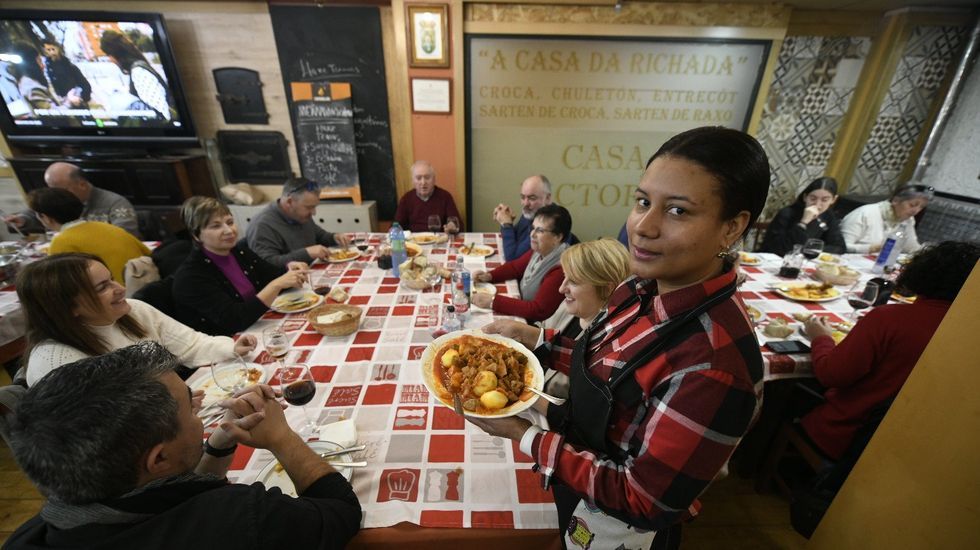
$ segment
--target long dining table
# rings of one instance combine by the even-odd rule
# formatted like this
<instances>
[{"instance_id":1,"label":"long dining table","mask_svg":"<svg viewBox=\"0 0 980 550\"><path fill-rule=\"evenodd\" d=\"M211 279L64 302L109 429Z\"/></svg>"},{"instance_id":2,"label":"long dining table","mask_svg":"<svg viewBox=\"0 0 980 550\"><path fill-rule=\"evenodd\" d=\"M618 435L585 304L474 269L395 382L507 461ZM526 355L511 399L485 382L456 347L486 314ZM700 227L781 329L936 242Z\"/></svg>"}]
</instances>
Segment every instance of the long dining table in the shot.
<instances>
[{"instance_id":1,"label":"long dining table","mask_svg":"<svg viewBox=\"0 0 980 550\"><path fill-rule=\"evenodd\" d=\"M317 393L307 408L322 426L343 420L353 420L357 440L367 448L353 457L368 462L366 467L354 470L351 482L363 508L363 529L350 547L381 547L397 542L403 547L450 547L457 544L494 541L516 548L559 548L557 517L551 494L542 489L538 474L532 471L533 460L519 450L517 443L488 435L463 420L432 397L422 383L420 357L438 334L451 296L448 283L423 291L406 288L387 270L380 269L372 252L385 239L383 234L370 235L370 253L349 262L312 265L312 286L341 286L350 296L346 303L360 307L364 313L357 333L341 337L324 336L313 329L304 313L283 314L270 311L245 332L255 335L261 345L252 359L266 371L263 378L275 380L275 361L261 346L264 329L282 326L291 344L285 363L307 363L316 381ZM763 313L762 323L779 316L791 320L794 312L810 312L841 319L850 311L844 299L815 303L792 302L774 293L771 286L781 280L777 275L780 257L758 253L759 264L741 266L747 278L739 289L743 300ZM460 245L473 243L490 247L494 253L486 257L462 257L465 268L472 272L491 269L503 263L500 234L467 233L452 240L422 247L429 260L448 266L456 261ZM766 381L812 376L808 354L776 355L763 349ZM269 452L239 446L228 474L231 481L250 483L257 480L262 469L274 459ZM471 309L464 328L480 328L496 317L490 310ZM285 411L290 424L296 428L304 422L303 412L292 406ZM205 367L187 381L197 388L211 376ZM497 286L497 292L518 296L515 280ZM858 269L868 268L865 257L848 257L847 262ZM759 330L760 343L769 339Z\"/></svg>"}]
</instances>

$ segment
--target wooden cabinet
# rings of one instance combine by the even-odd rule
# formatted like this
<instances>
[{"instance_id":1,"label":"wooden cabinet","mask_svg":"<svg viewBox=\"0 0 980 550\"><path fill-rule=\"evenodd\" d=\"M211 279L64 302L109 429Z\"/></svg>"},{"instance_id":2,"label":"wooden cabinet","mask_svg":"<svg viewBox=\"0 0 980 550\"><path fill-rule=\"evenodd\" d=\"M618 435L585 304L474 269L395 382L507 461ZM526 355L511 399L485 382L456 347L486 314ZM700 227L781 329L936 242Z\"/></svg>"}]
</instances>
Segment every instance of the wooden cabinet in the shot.
<instances>
[{"instance_id":1,"label":"wooden cabinet","mask_svg":"<svg viewBox=\"0 0 980 550\"><path fill-rule=\"evenodd\" d=\"M204 156L176 156L125 158L67 158L41 155L15 157L9 160L25 192L45 186L43 173L51 163L61 161L70 162L81 167L87 179L95 186L113 191L125 197L138 209L153 209L157 207L172 207L180 205L185 199L195 195L217 197L217 191L212 179Z\"/></svg>"}]
</instances>

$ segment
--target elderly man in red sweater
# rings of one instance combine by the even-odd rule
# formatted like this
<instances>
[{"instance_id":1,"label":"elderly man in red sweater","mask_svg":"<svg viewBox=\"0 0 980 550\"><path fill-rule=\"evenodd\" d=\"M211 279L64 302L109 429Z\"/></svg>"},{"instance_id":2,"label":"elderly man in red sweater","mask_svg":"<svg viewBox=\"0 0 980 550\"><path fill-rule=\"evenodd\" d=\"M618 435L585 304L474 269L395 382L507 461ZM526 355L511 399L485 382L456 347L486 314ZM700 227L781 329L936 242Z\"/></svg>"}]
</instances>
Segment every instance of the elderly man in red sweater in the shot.
<instances>
[{"instance_id":1,"label":"elderly man in red sweater","mask_svg":"<svg viewBox=\"0 0 980 550\"><path fill-rule=\"evenodd\" d=\"M459 230L459 227L450 227L450 217L459 223L460 217L452 195L448 192L436 186L436 174L434 168L428 161L418 160L412 166L412 177L414 190L406 193L399 201L395 215L395 220L404 228L413 231L429 231L429 225L428 220L431 215L439 216L440 223L446 231Z\"/></svg>"},{"instance_id":2,"label":"elderly man in red sweater","mask_svg":"<svg viewBox=\"0 0 980 550\"><path fill-rule=\"evenodd\" d=\"M948 241L920 251L905 268L896 282L897 289L918 297L913 304L888 304L873 308L856 324L845 340L835 346L826 318L812 317L806 324L806 331L812 338L813 370L817 380L825 387L824 401L801 419L801 428L827 457L836 460L848 449L858 430L866 421L873 408L897 395L980 257L980 245Z\"/></svg>"}]
</instances>

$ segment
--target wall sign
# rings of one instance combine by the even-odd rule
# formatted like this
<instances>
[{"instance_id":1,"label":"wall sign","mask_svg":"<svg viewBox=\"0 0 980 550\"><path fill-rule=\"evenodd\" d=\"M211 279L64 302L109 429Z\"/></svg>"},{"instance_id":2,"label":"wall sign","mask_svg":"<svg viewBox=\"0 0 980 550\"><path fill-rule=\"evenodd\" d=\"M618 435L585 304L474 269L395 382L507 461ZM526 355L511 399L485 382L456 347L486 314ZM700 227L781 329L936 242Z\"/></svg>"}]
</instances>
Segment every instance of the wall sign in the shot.
<instances>
[{"instance_id":1,"label":"wall sign","mask_svg":"<svg viewBox=\"0 0 980 550\"><path fill-rule=\"evenodd\" d=\"M501 201L518 209L519 182L532 174L544 173L552 182L554 200L569 209L573 217L573 231L582 239L617 235L634 200L634 190L648 159L664 141L683 130L712 124L744 130L748 124L771 44L768 40L558 38L470 35L467 39L468 82L467 121L469 133L468 197L476 231L496 231L489 213Z\"/></svg>"},{"instance_id":2,"label":"wall sign","mask_svg":"<svg viewBox=\"0 0 980 550\"><path fill-rule=\"evenodd\" d=\"M406 4L410 58L410 67L450 67L450 56L448 44L449 31L448 26L448 5L414 4Z\"/></svg>"},{"instance_id":3,"label":"wall sign","mask_svg":"<svg viewBox=\"0 0 980 550\"><path fill-rule=\"evenodd\" d=\"M451 79L413 78L411 82L412 96L412 111L419 113L451 113Z\"/></svg>"}]
</instances>

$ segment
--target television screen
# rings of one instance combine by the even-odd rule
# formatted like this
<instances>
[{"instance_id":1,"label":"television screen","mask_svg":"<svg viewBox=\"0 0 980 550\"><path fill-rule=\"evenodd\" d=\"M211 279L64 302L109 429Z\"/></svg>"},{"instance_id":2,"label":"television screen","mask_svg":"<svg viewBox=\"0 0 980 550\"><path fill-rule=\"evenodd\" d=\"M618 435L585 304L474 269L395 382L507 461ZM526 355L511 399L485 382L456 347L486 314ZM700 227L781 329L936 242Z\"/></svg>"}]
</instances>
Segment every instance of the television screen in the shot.
<instances>
[{"instance_id":1,"label":"television screen","mask_svg":"<svg viewBox=\"0 0 980 550\"><path fill-rule=\"evenodd\" d=\"M34 142L96 141L125 142L132 141L197 139L183 97L162 18L158 14L34 11L0 11L0 90L5 108L0 117L4 131L11 141Z\"/></svg>"}]
</instances>

